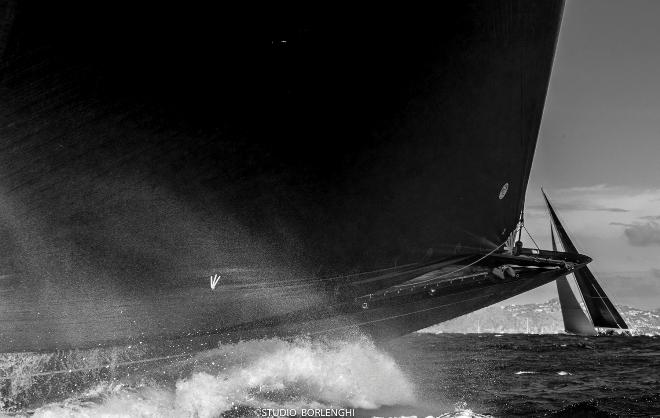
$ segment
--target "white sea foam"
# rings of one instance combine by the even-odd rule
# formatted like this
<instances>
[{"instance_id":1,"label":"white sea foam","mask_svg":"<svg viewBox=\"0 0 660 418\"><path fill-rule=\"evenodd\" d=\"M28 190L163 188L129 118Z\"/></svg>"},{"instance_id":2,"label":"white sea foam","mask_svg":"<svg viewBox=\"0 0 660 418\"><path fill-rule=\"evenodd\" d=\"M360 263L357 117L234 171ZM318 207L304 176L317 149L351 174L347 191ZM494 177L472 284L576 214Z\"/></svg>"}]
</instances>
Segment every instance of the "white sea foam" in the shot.
<instances>
[{"instance_id":1,"label":"white sea foam","mask_svg":"<svg viewBox=\"0 0 660 418\"><path fill-rule=\"evenodd\" d=\"M444 413L436 418L486 418L490 415L483 415L473 412L468 406L466 402L458 402L454 407L454 412Z\"/></svg>"},{"instance_id":2,"label":"white sea foam","mask_svg":"<svg viewBox=\"0 0 660 418\"><path fill-rule=\"evenodd\" d=\"M444 413L440 415L404 415L397 417L390 417L393 418L492 418L492 415L485 415L476 413L469 409L462 410L453 412Z\"/></svg>"},{"instance_id":3,"label":"white sea foam","mask_svg":"<svg viewBox=\"0 0 660 418\"><path fill-rule=\"evenodd\" d=\"M487 415L479 414L474 412L470 409L457 410L457 411L440 415L436 418L489 418L493 416Z\"/></svg>"},{"instance_id":4,"label":"white sea foam","mask_svg":"<svg viewBox=\"0 0 660 418\"><path fill-rule=\"evenodd\" d=\"M413 387L391 357L375 348L373 344L365 340L320 343L303 340L291 342L272 339L246 342L225 346L200 354L193 359L176 365L176 370L189 370L186 376L169 385L151 383L130 386L112 385L99 386L76 398L47 405L35 411L34 417L215 417L236 407L259 408L341 407L370 409L388 405L411 405L415 401Z\"/></svg>"}]
</instances>

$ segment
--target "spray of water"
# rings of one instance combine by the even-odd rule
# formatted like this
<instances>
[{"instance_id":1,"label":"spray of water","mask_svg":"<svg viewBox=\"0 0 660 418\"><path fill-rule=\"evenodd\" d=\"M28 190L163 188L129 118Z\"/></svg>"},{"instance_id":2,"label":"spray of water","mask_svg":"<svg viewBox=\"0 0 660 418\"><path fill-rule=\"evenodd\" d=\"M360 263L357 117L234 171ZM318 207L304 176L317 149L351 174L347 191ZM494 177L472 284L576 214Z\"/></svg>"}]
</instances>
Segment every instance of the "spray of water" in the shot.
<instances>
[{"instance_id":1,"label":"spray of water","mask_svg":"<svg viewBox=\"0 0 660 418\"><path fill-rule=\"evenodd\" d=\"M275 339L241 342L198 354L195 358L152 371L130 385L117 383L102 383L78 396L43 406L33 412L35 417L134 417L215 417L227 412L266 408L339 407L371 409L387 405L409 405L415 402L413 386L391 357L379 350L368 340L361 338L351 341L327 341L323 342L306 340L286 341Z\"/></svg>"}]
</instances>

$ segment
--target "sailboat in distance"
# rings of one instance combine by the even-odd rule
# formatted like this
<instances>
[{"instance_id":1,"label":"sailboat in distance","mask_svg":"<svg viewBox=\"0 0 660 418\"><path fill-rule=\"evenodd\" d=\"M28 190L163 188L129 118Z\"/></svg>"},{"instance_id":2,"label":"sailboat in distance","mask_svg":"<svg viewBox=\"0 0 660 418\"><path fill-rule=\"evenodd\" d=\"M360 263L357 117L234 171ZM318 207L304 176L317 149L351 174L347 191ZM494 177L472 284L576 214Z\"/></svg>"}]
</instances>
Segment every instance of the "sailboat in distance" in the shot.
<instances>
[{"instance_id":1,"label":"sailboat in distance","mask_svg":"<svg viewBox=\"0 0 660 418\"><path fill-rule=\"evenodd\" d=\"M587 318L574 295L565 276L559 277L556 281L564 324L566 332L581 335L597 335L595 327L626 330L629 328L598 282L587 266L573 272L586 307L591 319ZM541 190L552 220L565 250L577 254L577 250L560 221L545 192ZM551 235L553 251L557 248L553 231L551 225Z\"/></svg>"},{"instance_id":2,"label":"sailboat in distance","mask_svg":"<svg viewBox=\"0 0 660 418\"><path fill-rule=\"evenodd\" d=\"M588 336L598 335L592 323L582 309L571 288L566 276L556 278L556 283L559 300L564 326L565 332L572 334ZM553 251L558 251L555 240L554 231L551 224L551 233L552 247Z\"/></svg>"},{"instance_id":3,"label":"sailboat in distance","mask_svg":"<svg viewBox=\"0 0 660 418\"><path fill-rule=\"evenodd\" d=\"M592 259L568 247L565 252L531 249L512 242L519 227L561 23L564 2L551 0L471 0L445 3L440 11L401 7L329 9L312 4L294 10L278 5L266 8L210 2L194 7L148 1L10 1L0 20L0 352L48 351L160 342L197 350L241 339L310 337L323 338L364 333L376 340L392 338L475 311L584 269ZM592 315L595 325L614 318L600 310Z\"/></svg>"}]
</instances>

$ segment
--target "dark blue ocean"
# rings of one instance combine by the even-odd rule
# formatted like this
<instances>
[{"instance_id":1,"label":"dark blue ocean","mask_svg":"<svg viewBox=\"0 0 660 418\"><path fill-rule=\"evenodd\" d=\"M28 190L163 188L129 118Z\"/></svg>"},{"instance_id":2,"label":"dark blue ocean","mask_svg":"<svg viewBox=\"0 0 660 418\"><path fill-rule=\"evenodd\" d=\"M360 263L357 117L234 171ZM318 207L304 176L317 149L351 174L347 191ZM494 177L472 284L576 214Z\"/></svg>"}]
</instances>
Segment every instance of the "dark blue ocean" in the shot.
<instances>
[{"instance_id":1,"label":"dark blue ocean","mask_svg":"<svg viewBox=\"0 0 660 418\"><path fill-rule=\"evenodd\" d=\"M474 415L511 416L545 416L562 417L585 416L660 416L660 337L582 337L562 335L492 334L414 334L392 343L388 351L416 387L416 395L420 405L427 401L429 408L402 409L402 414L423 416L436 415L445 411L433 409L436 404L468 410Z\"/></svg>"},{"instance_id":2,"label":"dark blue ocean","mask_svg":"<svg viewBox=\"0 0 660 418\"><path fill-rule=\"evenodd\" d=\"M408 417L552 416L563 417L660 416L660 337L596 337L586 338L560 335L426 334L417 333L377 346L360 336L348 341L268 340L250 341L224 346L189 357L144 363L129 360L140 347L125 347L111 352L96 350L57 354L55 363L52 355L3 355L0 359L0 368L5 379L0 387L2 411L0 415L50 417L225 417L278 415L301 416L303 410L335 408L336 413L349 413L355 416ZM47 373L57 361L72 371L53 375ZM94 366L107 365L100 370Z\"/></svg>"}]
</instances>

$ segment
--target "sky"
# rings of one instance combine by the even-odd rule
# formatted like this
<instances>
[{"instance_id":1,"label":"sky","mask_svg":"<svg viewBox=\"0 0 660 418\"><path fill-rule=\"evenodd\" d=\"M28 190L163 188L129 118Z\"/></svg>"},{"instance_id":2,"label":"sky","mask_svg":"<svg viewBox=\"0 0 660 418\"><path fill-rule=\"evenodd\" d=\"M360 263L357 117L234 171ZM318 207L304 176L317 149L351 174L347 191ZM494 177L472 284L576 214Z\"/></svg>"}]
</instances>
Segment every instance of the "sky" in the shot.
<instances>
[{"instance_id":1,"label":"sky","mask_svg":"<svg viewBox=\"0 0 660 418\"><path fill-rule=\"evenodd\" d=\"M537 147L526 197L526 226L540 247L550 249L549 218L542 202L540 186L546 191L579 250L595 259L590 267L614 302L642 308L660 308L660 23L660 0L567 0ZM540 302L556 296L556 286L552 283L510 300L503 304ZM528 238L523 240L526 247L534 247Z\"/></svg>"}]
</instances>

